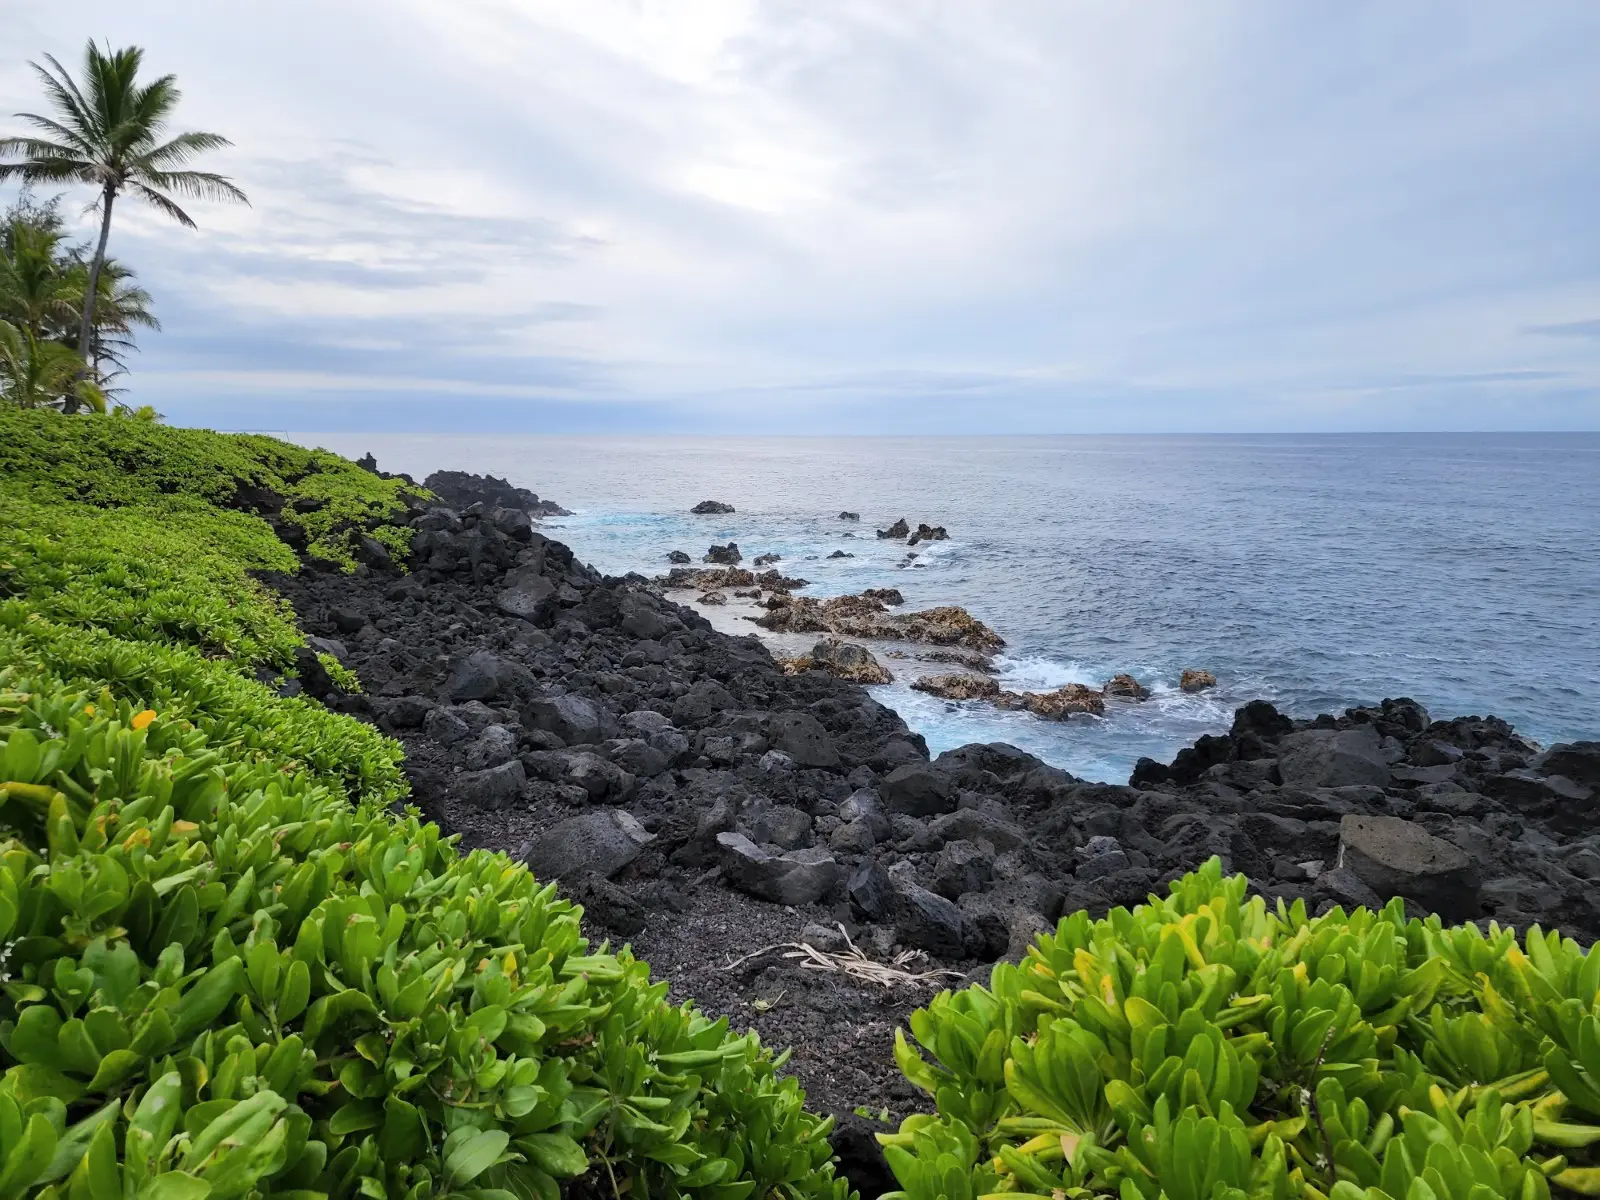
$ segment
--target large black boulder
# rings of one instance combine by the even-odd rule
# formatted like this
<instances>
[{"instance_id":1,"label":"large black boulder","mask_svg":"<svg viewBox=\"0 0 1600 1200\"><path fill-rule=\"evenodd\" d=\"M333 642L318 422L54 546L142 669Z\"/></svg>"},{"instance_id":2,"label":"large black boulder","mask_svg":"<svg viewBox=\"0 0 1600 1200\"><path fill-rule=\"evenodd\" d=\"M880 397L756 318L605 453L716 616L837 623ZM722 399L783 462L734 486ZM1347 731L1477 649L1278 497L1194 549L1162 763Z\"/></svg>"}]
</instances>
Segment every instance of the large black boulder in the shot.
<instances>
[{"instance_id":1,"label":"large black boulder","mask_svg":"<svg viewBox=\"0 0 1600 1200\"><path fill-rule=\"evenodd\" d=\"M927 764L912 763L901 766L890 772L880 785L879 790L887 810L917 817L929 817L953 811L957 804L956 790L949 776Z\"/></svg>"},{"instance_id":2,"label":"large black boulder","mask_svg":"<svg viewBox=\"0 0 1600 1200\"><path fill-rule=\"evenodd\" d=\"M527 866L541 879L566 878L591 872L610 877L632 862L654 838L631 813L615 808L604 808L581 813L558 824L535 838L526 857Z\"/></svg>"},{"instance_id":3,"label":"large black boulder","mask_svg":"<svg viewBox=\"0 0 1600 1200\"><path fill-rule=\"evenodd\" d=\"M1529 766L1540 775L1562 776L1591 789L1600 789L1600 741L1580 741L1554 745L1535 758Z\"/></svg>"}]
</instances>

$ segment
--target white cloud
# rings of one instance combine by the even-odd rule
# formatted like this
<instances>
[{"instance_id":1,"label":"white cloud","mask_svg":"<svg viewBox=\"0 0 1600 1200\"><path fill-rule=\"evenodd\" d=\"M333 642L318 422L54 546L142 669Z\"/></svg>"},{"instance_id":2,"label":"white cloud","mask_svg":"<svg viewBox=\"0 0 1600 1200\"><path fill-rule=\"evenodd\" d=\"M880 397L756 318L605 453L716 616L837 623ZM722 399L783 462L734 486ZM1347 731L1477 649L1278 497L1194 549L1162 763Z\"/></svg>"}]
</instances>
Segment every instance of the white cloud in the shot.
<instances>
[{"instance_id":1,"label":"white cloud","mask_svg":"<svg viewBox=\"0 0 1600 1200\"><path fill-rule=\"evenodd\" d=\"M39 103L21 57L46 50L74 63L84 35L145 45L151 69L176 71L186 91L182 122L228 133L238 146L217 161L253 194L249 211L201 207L198 236L126 205L112 247L140 269L170 317L135 384L154 393L185 377L226 395L296 386L346 394L405 377L408 390L715 408L746 398L750 411L801 429L807 412L868 411L926 385L987 429L1000 391L1018 427L1146 427L1171 418L1168 397L1191 396L1199 424L1372 420L1353 397L1397 379L1391 398L1478 381L1464 420L1521 403L1485 379L1547 380L1578 424L1600 424L1595 340L1525 332L1600 318L1600 264L1589 228L1600 112L1588 56L1600 11L1574 0L1529 9L1364 3L1328 10L1175 0L1139 7L1035 0L957 6L930 0L858 0L824 7L798 0L356 0L197 8L189 0L12 2L24 44L0 62L0 112Z\"/></svg>"}]
</instances>

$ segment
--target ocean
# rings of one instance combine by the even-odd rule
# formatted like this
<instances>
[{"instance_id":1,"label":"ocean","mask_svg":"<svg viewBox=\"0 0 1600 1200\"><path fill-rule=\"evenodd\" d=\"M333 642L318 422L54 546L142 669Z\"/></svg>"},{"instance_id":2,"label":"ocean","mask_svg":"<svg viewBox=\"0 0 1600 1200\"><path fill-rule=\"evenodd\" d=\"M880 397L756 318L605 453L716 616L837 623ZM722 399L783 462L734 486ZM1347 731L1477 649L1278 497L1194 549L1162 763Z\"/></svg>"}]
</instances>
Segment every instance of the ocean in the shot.
<instances>
[{"instance_id":1,"label":"ocean","mask_svg":"<svg viewBox=\"0 0 1600 1200\"><path fill-rule=\"evenodd\" d=\"M1007 741L1087 779L1122 782L1141 755L1165 761L1200 735L1226 729L1238 704L1261 696L1300 717L1405 694L1440 716L1496 713L1542 743L1600 736L1600 434L790 438L290 435L353 457L371 450L383 469L421 476L445 467L500 475L578 513L546 524L584 560L609 574L662 573L673 548L700 558L711 542L737 541L747 560L772 551L819 596L895 585L912 608L960 604L1006 637L1000 682L1013 690L1043 690L1129 671L1156 691L1146 704L1116 704L1105 717L1053 721L925 696L898 682L873 689L938 751L973 741ZM873 537L898 518L947 526L950 536L904 567L905 544ZM1219 686L1192 696L1175 687L1183 667L1212 670ZM704 498L735 505L731 516L691 516L687 509ZM838 520L840 510L860 512L859 526Z\"/></svg>"}]
</instances>

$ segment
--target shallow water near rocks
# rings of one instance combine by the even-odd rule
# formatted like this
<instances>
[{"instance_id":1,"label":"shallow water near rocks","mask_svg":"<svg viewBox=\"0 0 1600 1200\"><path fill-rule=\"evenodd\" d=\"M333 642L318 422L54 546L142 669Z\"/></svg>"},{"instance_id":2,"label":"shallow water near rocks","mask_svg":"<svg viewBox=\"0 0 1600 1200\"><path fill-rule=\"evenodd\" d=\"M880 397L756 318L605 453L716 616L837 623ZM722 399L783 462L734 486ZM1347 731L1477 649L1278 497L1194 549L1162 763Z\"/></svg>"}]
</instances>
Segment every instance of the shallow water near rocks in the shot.
<instances>
[{"instance_id":1,"label":"shallow water near rocks","mask_svg":"<svg viewBox=\"0 0 1600 1200\"><path fill-rule=\"evenodd\" d=\"M1164 761L1200 735L1225 729L1237 704L1264 696L1297 717L1409 694L1440 715L1496 713L1542 743L1600 735L1600 434L984 438L576 438L318 434L295 437L353 457L371 450L384 469L418 476L447 468L502 475L578 512L545 527L603 572L661 574L673 548L701 557L712 542L738 541L746 561L772 551L819 596L895 585L910 609L959 603L1008 639L998 663L1003 687L1036 691L1130 672L1155 689L1153 699L1062 723L924 696L900 682L872 689L939 751L972 741L1008 741L1087 779L1122 782L1141 755ZM948 527L951 541L928 545L905 567L906 545L873 536L899 517ZM1182 668L1209 668L1220 686L1193 696L1175 687ZM687 509L705 498L734 504L734 515L692 516ZM860 512L859 524L837 520L840 510Z\"/></svg>"}]
</instances>

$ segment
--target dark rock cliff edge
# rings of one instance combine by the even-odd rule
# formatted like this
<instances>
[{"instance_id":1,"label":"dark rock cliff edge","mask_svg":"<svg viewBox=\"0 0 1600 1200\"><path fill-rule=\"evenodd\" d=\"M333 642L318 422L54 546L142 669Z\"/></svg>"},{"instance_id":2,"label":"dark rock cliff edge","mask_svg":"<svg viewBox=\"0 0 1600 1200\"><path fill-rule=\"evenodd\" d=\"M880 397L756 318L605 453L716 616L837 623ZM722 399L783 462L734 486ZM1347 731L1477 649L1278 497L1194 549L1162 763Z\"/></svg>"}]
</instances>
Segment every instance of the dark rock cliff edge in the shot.
<instances>
[{"instance_id":1,"label":"dark rock cliff edge","mask_svg":"<svg viewBox=\"0 0 1600 1200\"><path fill-rule=\"evenodd\" d=\"M1127 787L1083 782L1008 745L968 745L930 760L923 740L860 686L812 671L786 676L760 641L717 633L642 577L603 578L531 519L560 509L499 481L453 473L445 482L451 506L419 502L398 520L415 530L410 574L368 561L353 576L312 569L268 581L292 602L318 650L336 655L361 678L363 694L343 694L307 654L295 682L333 707L368 718L403 742L416 805L467 845L507 849L583 903L596 937L630 942L682 994L796 1052L792 1063L818 1109L847 1115L858 1104L901 1111L915 1102L892 1065L892 1029L939 984L878 986L758 950L800 940L837 953L847 937L867 957L915 972L950 971L945 983L1013 955L1064 912L1134 904L1215 853L1271 898L1303 899L1312 910L1405 898L1410 911L1560 929L1587 944L1600 928L1600 742L1539 749L1494 716L1436 720L1404 698L1309 721L1290 720L1262 701L1240 708L1229 733L1201 739L1168 766L1142 760Z\"/></svg>"}]
</instances>

